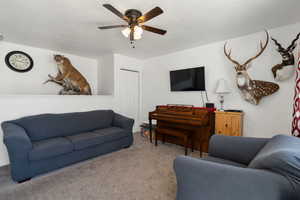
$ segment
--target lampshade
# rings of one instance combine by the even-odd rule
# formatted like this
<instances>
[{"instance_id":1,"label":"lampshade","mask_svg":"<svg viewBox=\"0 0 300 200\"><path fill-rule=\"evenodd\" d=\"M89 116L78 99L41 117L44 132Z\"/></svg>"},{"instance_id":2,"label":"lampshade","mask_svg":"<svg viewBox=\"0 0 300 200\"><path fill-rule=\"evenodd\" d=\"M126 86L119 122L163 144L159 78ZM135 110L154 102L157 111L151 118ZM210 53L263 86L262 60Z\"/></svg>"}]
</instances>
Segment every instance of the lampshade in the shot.
<instances>
[{"instance_id":1,"label":"lampshade","mask_svg":"<svg viewBox=\"0 0 300 200\"><path fill-rule=\"evenodd\" d=\"M129 27L125 28L125 29L121 31L124 36L127 37L129 36L130 32L130 28Z\"/></svg>"},{"instance_id":2,"label":"lampshade","mask_svg":"<svg viewBox=\"0 0 300 200\"><path fill-rule=\"evenodd\" d=\"M137 26L135 26L134 29L134 40L138 40L141 39L143 31L143 29L141 27ZM129 37L131 30L128 26L127 29L126 27L123 31L122 29L122 33L125 37Z\"/></svg>"},{"instance_id":3,"label":"lampshade","mask_svg":"<svg viewBox=\"0 0 300 200\"><path fill-rule=\"evenodd\" d=\"M219 79L217 83L217 85L215 93L220 94L226 94L230 93L230 90L225 79Z\"/></svg>"}]
</instances>

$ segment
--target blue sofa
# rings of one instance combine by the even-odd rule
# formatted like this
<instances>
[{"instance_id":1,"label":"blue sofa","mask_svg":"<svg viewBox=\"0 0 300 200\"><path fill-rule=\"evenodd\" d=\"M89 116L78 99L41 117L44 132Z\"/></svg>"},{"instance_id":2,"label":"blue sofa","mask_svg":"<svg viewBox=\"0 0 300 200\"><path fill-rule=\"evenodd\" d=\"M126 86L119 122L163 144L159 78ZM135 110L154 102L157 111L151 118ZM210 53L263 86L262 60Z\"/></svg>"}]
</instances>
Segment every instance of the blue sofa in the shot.
<instances>
[{"instance_id":1,"label":"blue sofa","mask_svg":"<svg viewBox=\"0 0 300 200\"><path fill-rule=\"evenodd\" d=\"M113 112L112 110L95 110L97 111L58 114L44 114L33 116L25 117L15 120L3 122L2 127L4 135L4 142L7 148L9 156L12 179L18 182L22 182L40 174L74 163L131 146L133 142L132 127L133 129L134 120Z\"/></svg>"},{"instance_id":2,"label":"blue sofa","mask_svg":"<svg viewBox=\"0 0 300 200\"><path fill-rule=\"evenodd\" d=\"M274 200L300 200L300 139L295 137L289 136L279 135L269 139L265 139L214 135L211 139L209 149L209 156L202 159L181 156L175 159L174 166L177 178L177 200Z\"/></svg>"}]
</instances>

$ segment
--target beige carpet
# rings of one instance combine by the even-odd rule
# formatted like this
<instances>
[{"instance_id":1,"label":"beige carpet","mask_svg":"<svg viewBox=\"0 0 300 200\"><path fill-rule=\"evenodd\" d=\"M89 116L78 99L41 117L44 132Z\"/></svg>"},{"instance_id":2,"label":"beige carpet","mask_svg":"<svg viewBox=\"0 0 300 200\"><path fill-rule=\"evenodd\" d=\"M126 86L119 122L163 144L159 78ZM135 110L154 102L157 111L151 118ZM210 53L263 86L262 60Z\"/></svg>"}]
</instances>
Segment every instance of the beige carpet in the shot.
<instances>
[{"instance_id":1,"label":"beige carpet","mask_svg":"<svg viewBox=\"0 0 300 200\"><path fill-rule=\"evenodd\" d=\"M174 200L176 196L176 180L173 168L173 161L177 155L182 155L184 151L182 147L176 145L166 144L159 144L157 148L145 138L142 137L136 132L134 145L128 149L126 149L73 165L35 178L30 181L20 184L16 184L10 180L8 167L4 167L0 169L0 200L85 200ZM194 152L192 156L199 157L199 152Z\"/></svg>"}]
</instances>

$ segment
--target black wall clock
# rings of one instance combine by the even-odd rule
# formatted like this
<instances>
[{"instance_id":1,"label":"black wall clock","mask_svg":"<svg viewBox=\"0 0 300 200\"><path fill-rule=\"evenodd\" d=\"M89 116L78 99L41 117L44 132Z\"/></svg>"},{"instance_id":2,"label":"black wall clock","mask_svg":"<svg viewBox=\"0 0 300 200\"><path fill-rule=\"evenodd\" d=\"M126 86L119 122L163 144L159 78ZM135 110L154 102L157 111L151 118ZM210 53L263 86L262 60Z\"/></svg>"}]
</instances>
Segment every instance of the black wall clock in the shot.
<instances>
[{"instance_id":1,"label":"black wall clock","mask_svg":"<svg viewBox=\"0 0 300 200\"><path fill-rule=\"evenodd\" d=\"M8 53L5 58L5 61L8 67L14 71L19 72L26 72L30 71L33 67L34 63L32 58L27 54L21 51L12 51Z\"/></svg>"}]
</instances>

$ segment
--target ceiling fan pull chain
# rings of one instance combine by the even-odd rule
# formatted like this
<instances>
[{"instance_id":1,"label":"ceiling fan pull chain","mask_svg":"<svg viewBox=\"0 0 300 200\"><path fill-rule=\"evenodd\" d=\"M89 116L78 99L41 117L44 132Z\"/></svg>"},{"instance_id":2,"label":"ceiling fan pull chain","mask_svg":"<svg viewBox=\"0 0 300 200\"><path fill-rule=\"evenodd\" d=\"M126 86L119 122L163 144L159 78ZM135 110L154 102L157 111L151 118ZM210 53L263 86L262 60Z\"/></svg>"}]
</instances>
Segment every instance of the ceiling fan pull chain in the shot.
<instances>
[{"instance_id":1,"label":"ceiling fan pull chain","mask_svg":"<svg viewBox=\"0 0 300 200\"><path fill-rule=\"evenodd\" d=\"M134 41L130 41L131 48L133 48L134 50L135 46L135 41L133 40Z\"/></svg>"}]
</instances>

